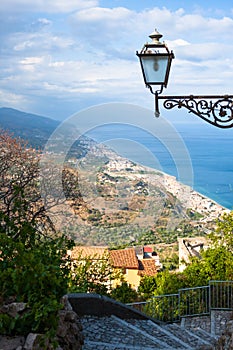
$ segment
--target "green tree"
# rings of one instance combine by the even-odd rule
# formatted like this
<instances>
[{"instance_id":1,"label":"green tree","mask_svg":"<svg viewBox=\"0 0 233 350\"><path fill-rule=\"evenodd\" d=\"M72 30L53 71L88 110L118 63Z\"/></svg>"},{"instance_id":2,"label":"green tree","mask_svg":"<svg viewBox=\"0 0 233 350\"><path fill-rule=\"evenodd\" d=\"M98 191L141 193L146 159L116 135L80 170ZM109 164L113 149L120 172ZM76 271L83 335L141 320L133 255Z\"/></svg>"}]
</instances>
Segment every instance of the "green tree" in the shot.
<instances>
[{"instance_id":1,"label":"green tree","mask_svg":"<svg viewBox=\"0 0 233 350\"><path fill-rule=\"evenodd\" d=\"M201 260L193 259L191 263L187 266L183 273L187 282L187 286L191 287L205 285L211 280L233 280L233 257L231 253L226 246L221 246L212 247L203 252Z\"/></svg>"},{"instance_id":2,"label":"green tree","mask_svg":"<svg viewBox=\"0 0 233 350\"><path fill-rule=\"evenodd\" d=\"M19 139L15 139L6 133L0 133L0 210L8 220L1 222L1 226L7 230L9 229L9 220L14 223L15 235L18 235L16 227L19 227L26 222L31 223L39 231L48 233L53 231L53 226L50 219L46 214L46 211L40 195L39 180L39 165L40 153L29 147ZM52 207L55 203L51 203Z\"/></svg>"},{"instance_id":3,"label":"green tree","mask_svg":"<svg viewBox=\"0 0 233 350\"><path fill-rule=\"evenodd\" d=\"M185 277L189 286L198 286L207 284L211 280L233 280L233 237L232 233L233 229L233 212L225 213L222 218L217 221L217 225L216 230L212 232L209 236L209 248L205 251L202 252L202 258L201 260L194 258L184 271Z\"/></svg>"},{"instance_id":4,"label":"green tree","mask_svg":"<svg viewBox=\"0 0 233 350\"><path fill-rule=\"evenodd\" d=\"M30 332L46 333L51 339L56 331L58 310L61 309L60 298L67 292L70 276L70 261L66 251L72 248L74 242L61 235L57 234L47 215L39 194L38 181L39 172L38 167L39 155L34 150L29 148L18 140L12 138L4 132L0 137L0 260L0 306L10 302L19 301L27 304L27 311L19 318L14 318L4 314L0 314L0 334L26 334Z\"/></svg>"},{"instance_id":5,"label":"green tree","mask_svg":"<svg viewBox=\"0 0 233 350\"><path fill-rule=\"evenodd\" d=\"M97 255L93 256L83 257L81 253L73 264L72 273L72 282L69 291L71 292L94 293L105 295L109 294L111 289L111 285L112 281L121 277L121 273L113 269L110 263L109 258L109 254L106 250L106 252L100 259Z\"/></svg>"},{"instance_id":6,"label":"green tree","mask_svg":"<svg viewBox=\"0 0 233 350\"><path fill-rule=\"evenodd\" d=\"M217 247L222 246L226 247L226 250L232 253L233 253L233 233L232 235L233 229L233 211L229 212L231 213L225 213L222 218L217 221L217 227L215 231L210 234L210 238L214 247Z\"/></svg>"},{"instance_id":7,"label":"green tree","mask_svg":"<svg viewBox=\"0 0 233 350\"><path fill-rule=\"evenodd\" d=\"M139 295L145 300L149 299L150 298L154 295L154 292L157 287L157 279L156 275L154 276L145 276L140 280L140 284L138 290Z\"/></svg>"},{"instance_id":8,"label":"green tree","mask_svg":"<svg viewBox=\"0 0 233 350\"><path fill-rule=\"evenodd\" d=\"M201 253L201 259L196 257L192 258L190 262L182 273L180 272L170 272L166 270L158 273L155 277L149 277L146 279L142 279L139 289L146 298L153 295L157 295L177 293L178 289L185 288L207 285L210 280L233 280L233 212L228 214L224 214L222 218L218 220L216 230L209 235L209 248Z\"/></svg>"},{"instance_id":9,"label":"green tree","mask_svg":"<svg viewBox=\"0 0 233 350\"><path fill-rule=\"evenodd\" d=\"M158 272L158 274L154 276L147 276L145 277L140 281L139 290L140 295L145 299L148 299L156 295L170 294L177 293L179 288L184 288L187 286L187 282L185 277L183 273L179 273L175 272L172 273L167 270L163 270L165 271Z\"/></svg>"},{"instance_id":10,"label":"green tree","mask_svg":"<svg viewBox=\"0 0 233 350\"><path fill-rule=\"evenodd\" d=\"M70 273L70 262L67 256L67 250L73 246L73 242L63 236L52 239L51 238L39 235L32 223L22 222L20 229L2 213L0 213L1 222L4 222L4 227L0 226L0 304L8 303L9 301L26 302L28 310L20 320L11 320L11 327L6 327L6 323L0 321L0 333L21 334L25 334L32 331L44 333L55 334L57 323L57 311L61 309L60 298L67 292ZM6 222L8 229L7 234L6 232Z\"/></svg>"},{"instance_id":11,"label":"green tree","mask_svg":"<svg viewBox=\"0 0 233 350\"><path fill-rule=\"evenodd\" d=\"M187 283L184 274L180 272L174 272L172 273L167 270L158 273L156 280L157 286L155 290L154 291L154 295L169 294L177 293L178 289L187 287Z\"/></svg>"},{"instance_id":12,"label":"green tree","mask_svg":"<svg viewBox=\"0 0 233 350\"><path fill-rule=\"evenodd\" d=\"M127 282L123 281L122 283L114 288L111 293L111 297L114 299L123 303L129 303L134 302L138 300L138 293L133 289L131 287Z\"/></svg>"}]
</instances>

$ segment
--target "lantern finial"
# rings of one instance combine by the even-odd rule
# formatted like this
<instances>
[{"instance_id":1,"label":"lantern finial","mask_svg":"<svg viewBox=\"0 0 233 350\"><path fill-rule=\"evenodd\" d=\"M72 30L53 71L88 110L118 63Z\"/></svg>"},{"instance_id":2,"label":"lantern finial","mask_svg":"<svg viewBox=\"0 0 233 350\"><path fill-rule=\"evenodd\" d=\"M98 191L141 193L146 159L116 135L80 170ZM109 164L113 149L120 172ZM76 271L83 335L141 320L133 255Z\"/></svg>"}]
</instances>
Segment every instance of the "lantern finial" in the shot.
<instances>
[{"instance_id":1,"label":"lantern finial","mask_svg":"<svg viewBox=\"0 0 233 350\"><path fill-rule=\"evenodd\" d=\"M159 33L157 29L155 29L154 32L152 32L149 36L152 40L153 44L160 45L161 45L161 42L159 40L164 36L160 33Z\"/></svg>"}]
</instances>

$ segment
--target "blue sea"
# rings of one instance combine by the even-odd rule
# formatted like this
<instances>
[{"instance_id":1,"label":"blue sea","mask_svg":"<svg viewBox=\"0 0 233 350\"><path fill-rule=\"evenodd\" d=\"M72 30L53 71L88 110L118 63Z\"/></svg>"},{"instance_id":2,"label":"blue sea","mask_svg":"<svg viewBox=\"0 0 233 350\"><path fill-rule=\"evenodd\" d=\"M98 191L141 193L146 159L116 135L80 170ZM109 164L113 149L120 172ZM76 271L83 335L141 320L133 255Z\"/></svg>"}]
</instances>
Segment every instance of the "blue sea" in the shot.
<instances>
[{"instance_id":1,"label":"blue sea","mask_svg":"<svg viewBox=\"0 0 233 350\"><path fill-rule=\"evenodd\" d=\"M201 123L185 124L176 124L177 135L181 138L185 148L190 158L193 175L192 185L193 189L212 199L226 208L233 209L233 129L220 129L213 126ZM142 129L124 125L107 125L95 129L88 133L88 136L93 137L96 141L108 144L123 156L147 166L159 169L168 174L176 176L180 181L176 161L163 142Z\"/></svg>"}]
</instances>

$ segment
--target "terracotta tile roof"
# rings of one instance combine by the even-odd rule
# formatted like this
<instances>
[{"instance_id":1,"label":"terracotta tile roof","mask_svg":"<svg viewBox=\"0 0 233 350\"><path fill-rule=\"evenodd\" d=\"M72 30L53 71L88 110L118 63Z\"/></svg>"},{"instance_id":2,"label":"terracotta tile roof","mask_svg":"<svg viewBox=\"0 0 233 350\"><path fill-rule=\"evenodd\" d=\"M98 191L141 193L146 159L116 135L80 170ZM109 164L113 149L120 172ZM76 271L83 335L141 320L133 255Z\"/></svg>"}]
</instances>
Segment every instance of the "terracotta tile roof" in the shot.
<instances>
[{"instance_id":1,"label":"terracotta tile roof","mask_svg":"<svg viewBox=\"0 0 233 350\"><path fill-rule=\"evenodd\" d=\"M155 260L151 258L152 259L148 258L147 259L143 259L139 260L139 270L138 274L141 276L155 276L153 275L157 274L157 269L155 264Z\"/></svg>"},{"instance_id":2,"label":"terracotta tile roof","mask_svg":"<svg viewBox=\"0 0 233 350\"><path fill-rule=\"evenodd\" d=\"M110 256L113 267L116 267L120 268L122 267L130 269L138 269L139 265L138 261L134 248L127 248L129 249L114 250L110 251Z\"/></svg>"},{"instance_id":3,"label":"terracotta tile roof","mask_svg":"<svg viewBox=\"0 0 233 350\"><path fill-rule=\"evenodd\" d=\"M108 249L108 247L106 246L75 246L71 252L71 256L73 259L77 258L81 255L83 258L90 257L97 259L101 259Z\"/></svg>"}]
</instances>

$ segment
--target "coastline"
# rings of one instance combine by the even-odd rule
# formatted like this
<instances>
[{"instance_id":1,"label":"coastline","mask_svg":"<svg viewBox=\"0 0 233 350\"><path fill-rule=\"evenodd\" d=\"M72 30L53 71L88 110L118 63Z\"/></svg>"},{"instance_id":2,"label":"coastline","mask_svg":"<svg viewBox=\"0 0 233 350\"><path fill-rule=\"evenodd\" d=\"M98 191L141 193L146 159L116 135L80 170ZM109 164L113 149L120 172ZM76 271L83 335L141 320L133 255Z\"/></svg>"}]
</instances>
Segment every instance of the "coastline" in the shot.
<instances>
[{"instance_id":1,"label":"coastline","mask_svg":"<svg viewBox=\"0 0 233 350\"><path fill-rule=\"evenodd\" d=\"M158 185L159 182L163 186L185 206L198 213L205 216L204 217L205 222L209 222L220 217L225 213L229 213L231 210L223 206L214 200L193 189L193 188L178 181L175 176L166 173L156 169L141 165L142 164L135 163L118 155L112 158L108 164L108 170L111 175L113 175L117 172L128 176L131 179L144 179L144 181L147 181L153 185ZM132 173L128 173L125 169L128 169L133 167L134 171Z\"/></svg>"}]
</instances>

